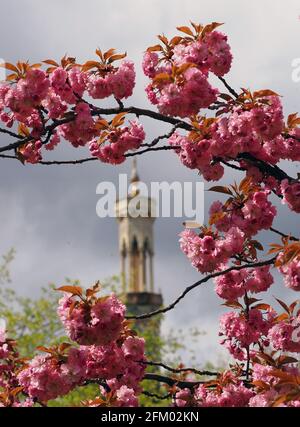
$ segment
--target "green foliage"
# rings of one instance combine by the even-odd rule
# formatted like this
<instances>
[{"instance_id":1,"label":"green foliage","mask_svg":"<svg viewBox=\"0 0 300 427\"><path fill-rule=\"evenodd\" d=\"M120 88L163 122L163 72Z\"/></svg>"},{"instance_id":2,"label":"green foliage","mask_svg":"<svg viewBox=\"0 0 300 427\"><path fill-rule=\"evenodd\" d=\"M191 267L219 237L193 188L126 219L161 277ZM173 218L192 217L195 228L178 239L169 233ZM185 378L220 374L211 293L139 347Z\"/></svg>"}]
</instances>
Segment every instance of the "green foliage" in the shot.
<instances>
[{"instance_id":1,"label":"green foliage","mask_svg":"<svg viewBox=\"0 0 300 427\"><path fill-rule=\"evenodd\" d=\"M14 250L10 250L8 254L2 257L2 264L0 264L0 319L5 319L7 332L10 337L18 340L18 348L21 356L31 358L35 353L36 347L42 345L47 347L62 342L70 341L64 334L64 330L56 312L58 299L62 296L55 290L56 286L52 284L42 288L39 296L35 299L21 296L10 286L10 264L14 257ZM146 343L146 353L148 360L156 362L163 360L166 364L175 367L179 365L179 350L189 351L192 359L196 359L186 343L186 336L192 336L197 338L204 333L194 330L187 334L181 330L171 331L166 335L160 334L160 325L163 319L158 317L152 317L145 322L133 324L133 328L138 330L139 336L144 336ZM66 396L48 402L49 406L79 406L81 401L92 399L99 394L97 385L93 384L85 386L78 387ZM144 380L142 385L146 394L166 395L168 391L164 385L157 382ZM114 276L101 282L102 293L118 292L120 288L118 276ZM139 401L142 406L166 406L170 405L170 400L161 400L142 394ZM66 279L65 283L77 286L81 285L78 280ZM147 372L160 372L158 367L147 366ZM124 295L118 295L124 301Z\"/></svg>"},{"instance_id":2,"label":"green foliage","mask_svg":"<svg viewBox=\"0 0 300 427\"><path fill-rule=\"evenodd\" d=\"M8 253L2 256L2 264L0 264L0 284L9 283L11 282L10 274L10 270L9 268L10 264L14 258L15 251L13 248L9 250Z\"/></svg>"}]
</instances>

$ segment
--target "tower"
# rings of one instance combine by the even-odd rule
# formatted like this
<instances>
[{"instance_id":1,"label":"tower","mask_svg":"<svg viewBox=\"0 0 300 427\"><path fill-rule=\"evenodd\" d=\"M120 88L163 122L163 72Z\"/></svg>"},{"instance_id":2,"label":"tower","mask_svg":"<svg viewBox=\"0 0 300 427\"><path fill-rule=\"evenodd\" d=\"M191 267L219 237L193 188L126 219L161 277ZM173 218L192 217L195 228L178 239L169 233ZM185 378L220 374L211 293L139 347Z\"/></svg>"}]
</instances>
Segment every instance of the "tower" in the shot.
<instances>
[{"instance_id":1,"label":"tower","mask_svg":"<svg viewBox=\"0 0 300 427\"><path fill-rule=\"evenodd\" d=\"M116 205L116 215L119 227L119 248L121 264L121 277L122 289L125 296L127 308L132 313L137 315L158 309L162 304L162 297L160 293L155 293L153 265L154 251L154 243L153 228L155 217L151 216L151 213L155 212L155 201L149 197L142 196L139 191L139 177L137 171L136 161L134 158L131 176L131 190L124 199L117 200ZM137 212L129 208L131 200L137 208Z\"/></svg>"}]
</instances>

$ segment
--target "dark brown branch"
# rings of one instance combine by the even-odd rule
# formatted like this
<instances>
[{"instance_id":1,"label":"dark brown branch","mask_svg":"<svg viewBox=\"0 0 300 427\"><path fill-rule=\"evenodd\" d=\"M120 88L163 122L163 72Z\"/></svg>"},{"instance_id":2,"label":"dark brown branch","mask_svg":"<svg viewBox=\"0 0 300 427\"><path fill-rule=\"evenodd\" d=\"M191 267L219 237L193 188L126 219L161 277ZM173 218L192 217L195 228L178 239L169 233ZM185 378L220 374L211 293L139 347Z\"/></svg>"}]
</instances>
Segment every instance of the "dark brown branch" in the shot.
<instances>
[{"instance_id":1,"label":"dark brown branch","mask_svg":"<svg viewBox=\"0 0 300 427\"><path fill-rule=\"evenodd\" d=\"M123 112L127 112L129 114L133 114L137 117L144 116L152 118L156 120L172 124L174 127L171 132L156 138L150 143L146 145L148 149L157 144L161 139L169 137L174 133L175 129L180 128L189 131L193 129L191 125L183 120L161 114L161 113L151 110L131 106L127 108L120 102L119 106L114 108L99 108L90 104L92 116L113 115ZM263 173L274 176L278 180L288 179L290 181L295 180L275 165L271 165L261 160L257 159L249 153L240 153L236 160L245 160L255 165ZM41 137L46 136L46 138L42 140L43 145L48 143L54 130L61 125L73 121L75 117L75 112L71 111L65 119L55 120L49 125L44 127ZM20 146L35 139L30 136L21 139L20 136L8 130L2 129L1 131L17 138L18 140L10 144L0 148L0 153L16 149ZM62 161L55 161L51 162L45 161L41 161L40 164L48 165L55 164L81 164L90 161L86 159L78 159L80 160ZM219 78L231 93L237 95L235 91L228 85L224 78L220 77ZM128 158L151 150L144 150L144 151L133 153L128 153ZM224 161L222 162L231 168L238 169L238 166L232 165ZM172 148L160 148L160 150L167 150Z\"/></svg>"},{"instance_id":2,"label":"dark brown branch","mask_svg":"<svg viewBox=\"0 0 300 427\"><path fill-rule=\"evenodd\" d=\"M152 147L156 145L157 145L158 142L163 139L169 139L174 133L178 127L178 125L174 125L170 132L167 133L163 135L161 135L155 138L152 142L147 144L143 144L143 146Z\"/></svg>"},{"instance_id":3,"label":"dark brown branch","mask_svg":"<svg viewBox=\"0 0 300 427\"><path fill-rule=\"evenodd\" d=\"M99 160L95 157L88 157L90 158L85 158L74 160L67 160L55 161L57 160L49 161L40 161L36 164L47 165L73 165L80 164L92 161ZM10 159L19 160L17 156L2 154L0 154L0 158Z\"/></svg>"},{"instance_id":4,"label":"dark brown branch","mask_svg":"<svg viewBox=\"0 0 300 427\"><path fill-rule=\"evenodd\" d=\"M156 381L162 383L168 384L170 386L176 385L177 387L182 388L192 388L200 384L204 384L206 382L204 381L186 381L173 378L164 375L152 373L145 373L144 377L143 377L142 381L147 380ZM106 383L103 379L97 378L99 379L96 379L88 380L82 383L81 386L85 386L89 384L98 384L104 387L109 391L109 388Z\"/></svg>"},{"instance_id":5,"label":"dark brown branch","mask_svg":"<svg viewBox=\"0 0 300 427\"><path fill-rule=\"evenodd\" d=\"M242 171L246 171L246 169L231 163L228 161L219 157L215 157L213 160L213 163L221 162L222 163L228 167L229 167L236 170ZM233 161L236 159L229 159Z\"/></svg>"},{"instance_id":6,"label":"dark brown branch","mask_svg":"<svg viewBox=\"0 0 300 427\"><path fill-rule=\"evenodd\" d=\"M159 394L149 392L144 390L143 392L142 390L142 394L143 394L148 397L152 398L156 400L164 400L168 399L172 397L171 393L170 393L163 395L157 395Z\"/></svg>"},{"instance_id":7,"label":"dark brown branch","mask_svg":"<svg viewBox=\"0 0 300 427\"><path fill-rule=\"evenodd\" d=\"M125 157L134 157L134 156L143 154L147 152L156 151L161 151L172 150L180 148L180 146L163 146L159 147L149 147L142 150L125 154Z\"/></svg>"},{"instance_id":8,"label":"dark brown branch","mask_svg":"<svg viewBox=\"0 0 300 427\"><path fill-rule=\"evenodd\" d=\"M271 231L281 236L282 237L290 237L288 238L292 241L299 241L300 239L295 237L291 235L286 235L288 234L283 233L276 229L272 227L270 227L270 231Z\"/></svg>"},{"instance_id":9,"label":"dark brown branch","mask_svg":"<svg viewBox=\"0 0 300 427\"><path fill-rule=\"evenodd\" d=\"M4 154L0 154L0 158L10 159L19 160L17 156Z\"/></svg>"},{"instance_id":10,"label":"dark brown branch","mask_svg":"<svg viewBox=\"0 0 300 427\"><path fill-rule=\"evenodd\" d=\"M245 268L254 268L272 264L276 261L276 257L271 258L271 259L254 263L249 263L238 266L233 266L221 271L210 274L191 285L186 288L179 296L179 297L166 307L147 313L141 315L133 316L127 316L126 319L144 319L149 318L156 315L165 313L171 310L192 290L213 278L218 277L227 273L234 270L241 270Z\"/></svg>"},{"instance_id":11,"label":"dark brown branch","mask_svg":"<svg viewBox=\"0 0 300 427\"><path fill-rule=\"evenodd\" d=\"M171 378L163 375L151 373L146 373L144 376L143 380L150 380L164 383L170 385L168 386L173 386L175 385L180 388L189 388L191 389L200 384L206 383L203 381L184 381Z\"/></svg>"},{"instance_id":12,"label":"dark brown branch","mask_svg":"<svg viewBox=\"0 0 300 427\"><path fill-rule=\"evenodd\" d=\"M179 128L187 130L191 130L192 126L185 121L164 115L155 111L131 106L127 108L123 106L112 108L99 108L91 105L92 110L91 113L92 116L110 115L115 115L121 112L126 112L129 114L133 114L137 117L144 116L160 121L171 124ZM75 116L75 112L70 112L66 118L59 120L55 120L49 125L45 127L43 131L41 137L48 134L47 138L49 139L53 131L60 125L68 123L74 120ZM7 130L3 129L2 131L9 134L19 139L17 141L0 148L0 153L3 152L12 150L17 148L25 143L29 142L35 139L30 136L25 138L20 138L20 136L11 132ZM45 145L46 141L43 142Z\"/></svg>"},{"instance_id":13,"label":"dark brown branch","mask_svg":"<svg viewBox=\"0 0 300 427\"><path fill-rule=\"evenodd\" d=\"M99 159L95 157L87 157L89 158L85 158L73 160L65 160L57 161L59 160L45 161L43 160L38 162L37 164L46 165L71 165L82 164L88 162L98 160L99 162ZM163 151L179 149L181 147L179 146L169 146L153 147L145 145L140 146L143 147L147 146L144 150L136 151L125 154L125 157L132 157L153 151ZM0 158L19 160L17 156L2 154L0 154Z\"/></svg>"},{"instance_id":14,"label":"dark brown branch","mask_svg":"<svg viewBox=\"0 0 300 427\"><path fill-rule=\"evenodd\" d=\"M237 158L238 159L245 160L250 163L254 165L256 167L264 174L270 175L274 177L278 180L288 179L290 181L295 181L295 179L291 177L285 172L277 166L275 165L271 165L268 163L259 159L248 153L240 153Z\"/></svg>"},{"instance_id":15,"label":"dark brown branch","mask_svg":"<svg viewBox=\"0 0 300 427\"><path fill-rule=\"evenodd\" d=\"M116 102L117 102L120 109L124 109L124 105L122 101L119 99L115 97Z\"/></svg>"},{"instance_id":16,"label":"dark brown branch","mask_svg":"<svg viewBox=\"0 0 300 427\"><path fill-rule=\"evenodd\" d=\"M290 138L295 140L299 142L300 142L300 138L294 135L292 135L288 133L282 133L281 136L282 136L286 139L289 139Z\"/></svg>"},{"instance_id":17,"label":"dark brown branch","mask_svg":"<svg viewBox=\"0 0 300 427\"><path fill-rule=\"evenodd\" d=\"M85 158L74 160L56 161L57 160L49 161L42 161L38 162L38 164L45 165L71 165L82 164L87 162L99 160L98 158L94 157L88 157L90 158Z\"/></svg>"},{"instance_id":18,"label":"dark brown branch","mask_svg":"<svg viewBox=\"0 0 300 427\"><path fill-rule=\"evenodd\" d=\"M226 81L223 77L219 76L218 78L224 85L230 94L234 96L236 98L238 98L239 95L238 94Z\"/></svg>"},{"instance_id":19,"label":"dark brown branch","mask_svg":"<svg viewBox=\"0 0 300 427\"><path fill-rule=\"evenodd\" d=\"M250 347L249 343L246 347L246 352L247 356L246 363L246 369L245 374L247 382L249 380L250 362ZM246 321L249 322L249 310L250 306L247 291L245 291L244 301L245 301L246 308L245 312L246 316Z\"/></svg>"},{"instance_id":20,"label":"dark brown branch","mask_svg":"<svg viewBox=\"0 0 300 427\"><path fill-rule=\"evenodd\" d=\"M138 363L144 364L150 366L151 366L161 367L173 373L177 373L177 374L185 372L189 372L194 373L198 375L205 376L216 376L220 373L216 372L207 371L205 370L201 371L194 368L173 368L165 364L160 362L146 361L138 361Z\"/></svg>"},{"instance_id":21,"label":"dark brown branch","mask_svg":"<svg viewBox=\"0 0 300 427\"><path fill-rule=\"evenodd\" d=\"M33 138L31 137L27 137L25 138L19 139L18 141L11 143L3 147L0 147L0 153L7 151L14 150L21 146L22 145L29 142L33 140Z\"/></svg>"},{"instance_id":22,"label":"dark brown branch","mask_svg":"<svg viewBox=\"0 0 300 427\"><path fill-rule=\"evenodd\" d=\"M187 130L192 130L192 126L188 123L180 119L175 118L171 116L167 116L155 111L131 106L132 107L114 108L96 108L92 111L91 115L108 115L117 114L121 112L126 112L129 114L133 114L137 117L144 116L152 118L156 120L160 121L174 125L179 128Z\"/></svg>"},{"instance_id":23,"label":"dark brown branch","mask_svg":"<svg viewBox=\"0 0 300 427\"><path fill-rule=\"evenodd\" d=\"M14 132L10 131L6 129L0 128L0 133L4 133L9 135L15 138L19 139L23 139L23 137L19 135Z\"/></svg>"}]
</instances>

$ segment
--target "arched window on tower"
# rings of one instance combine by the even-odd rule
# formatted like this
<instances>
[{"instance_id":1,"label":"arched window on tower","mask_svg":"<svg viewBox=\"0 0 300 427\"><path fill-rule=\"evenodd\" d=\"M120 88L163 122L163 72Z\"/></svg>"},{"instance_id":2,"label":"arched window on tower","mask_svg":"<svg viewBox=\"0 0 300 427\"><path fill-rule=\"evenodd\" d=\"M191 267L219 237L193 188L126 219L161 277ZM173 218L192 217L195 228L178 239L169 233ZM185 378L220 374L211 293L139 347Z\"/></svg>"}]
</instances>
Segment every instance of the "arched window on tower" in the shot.
<instances>
[{"instance_id":1,"label":"arched window on tower","mask_svg":"<svg viewBox=\"0 0 300 427\"><path fill-rule=\"evenodd\" d=\"M148 267L150 251L149 250L149 243L148 239L145 239L143 247L143 283L144 291L147 292L148 290L149 284L148 286L149 280L149 271Z\"/></svg>"},{"instance_id":2,"label":"arched window on tower","mask_svg":"<svg viewBox=\"0 0 300 427\"><path fill-rule=\"evenodd\" d=\"M139 252L138 243L136 237L134 236L131 243L130 254L130 291L133 292L138 292L139 290Z\"/></svg>"},{"instance_id":3,"label":"arched window on tower","mask_svg":"<svg viewBox=\"0 0 300 427\"><path fill-rule=\"evenodd\" d=\"M124 239L122 243L121 256L121 280L122 290L125 294L127 291L127 275L126 260L127 256L126 243Z\"/></svg>"}]
</instances>

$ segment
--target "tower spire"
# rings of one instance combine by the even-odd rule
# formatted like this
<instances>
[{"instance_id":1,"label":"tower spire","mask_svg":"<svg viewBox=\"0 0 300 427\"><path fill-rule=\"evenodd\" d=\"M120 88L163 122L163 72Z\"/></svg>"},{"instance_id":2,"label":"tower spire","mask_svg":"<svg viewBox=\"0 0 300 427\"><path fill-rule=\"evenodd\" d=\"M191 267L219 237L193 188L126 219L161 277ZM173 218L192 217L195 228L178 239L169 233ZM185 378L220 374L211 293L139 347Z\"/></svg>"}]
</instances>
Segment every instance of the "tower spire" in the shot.
<instances>
[{"instance_id":1,"label":"tower spire","mask_svg":"<svg viewBox=\"0 0 300 427\"><path fill-rule=\"evenodd\" d=\"M136 182L140 181L139 180L139 178L137 170L137 162L136 158L134 158L132 164L131 179L131 183Z\"/></svg>"},{"instance_id":2,"label":"tower spire","mask_svg":"<svg viewBox=\"0 0 300 427\"><path fill-rule=\"evenodd\" d=\"M129 193L125 199L119 199L116 203L116 215L119 225L119 244L121 267L121 278L123 291L126 297L126 302L131 311L137 314L157 310L162 304L162 295L155 293L153 265L154 259L154 246L153 225L155 220L155 216L151 216L150 212L155 212L155 200L147 196L143 196L139 191L140 184L141 184L137 169L137 162L134 157L132 164L130 179L130 188ZM129 211L129 202L136 202L136 207ZM144 211L146 206L148 215L143 215ZM137 200L132 200L137 196Z\"/></svg>"},{"instance_id":3,"label":"tower spire","mask_svg":"<svg viewBox=\"0 0 300 427\"><path fill-rule=\"evenodd\" d=\"M135 196L137 195L139 191L138 189L138 185L137 185L140 180L139 177L137 170L137 162L136 158L134 158L132 163L131 178L130 182L131 184L131 190L130 194L131 196Z\"/></svg>"}]
</instances>

